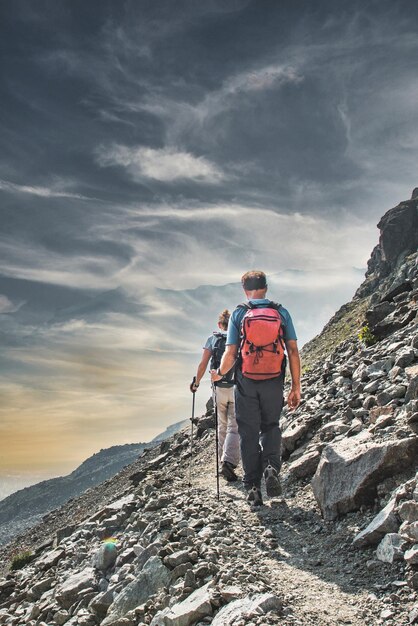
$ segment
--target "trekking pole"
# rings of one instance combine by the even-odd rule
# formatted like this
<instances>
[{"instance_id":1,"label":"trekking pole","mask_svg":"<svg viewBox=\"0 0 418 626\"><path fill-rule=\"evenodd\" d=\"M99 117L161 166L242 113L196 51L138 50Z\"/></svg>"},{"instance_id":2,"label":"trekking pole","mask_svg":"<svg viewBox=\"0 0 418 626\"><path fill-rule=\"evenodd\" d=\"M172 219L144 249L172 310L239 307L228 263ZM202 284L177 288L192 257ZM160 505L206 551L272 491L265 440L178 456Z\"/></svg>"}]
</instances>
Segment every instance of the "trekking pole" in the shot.
<instances>
[{"instance_id":1,"label":"trekking pole","mask_svg":"<svg viewBox=\"0 0 418 626\"><path fill-rule=\"evenodd\" d=\"M193 455L193 432L194 426L195 404L195 391L193 391L192 396L192 405L191 428L191 435L190 450L189 473L189 487L193 486L192 485L191 480L192 467ZM193 386L196 381L196 377L194 375L193 380Z\"/></svg>"},{"instance_id":2,"label":"trekking pole","mask_svg":"<svg viewBox=\"0 0 418 626\"><path fill-rule=\"evenodd\" d=\"M217 499L219 502L220 498L219 475L219 460L218 456L219 452L219 446L218 423L218 413L216 395L216 388L213 382L212 384L213 398L214 403L215 417L215 434L216 456L216 472L217 494Z\"/></svg>"}]
</instances>

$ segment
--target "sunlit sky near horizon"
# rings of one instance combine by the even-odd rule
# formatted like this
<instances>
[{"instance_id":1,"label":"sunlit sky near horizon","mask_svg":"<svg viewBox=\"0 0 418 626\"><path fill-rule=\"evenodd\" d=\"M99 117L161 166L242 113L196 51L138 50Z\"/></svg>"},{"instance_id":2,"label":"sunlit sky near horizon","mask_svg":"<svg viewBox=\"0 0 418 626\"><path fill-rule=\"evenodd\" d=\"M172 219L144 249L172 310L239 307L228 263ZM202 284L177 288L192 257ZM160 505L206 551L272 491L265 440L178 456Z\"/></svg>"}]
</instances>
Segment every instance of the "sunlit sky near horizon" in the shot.
<instances>
[{"instance_id":1,"label":"sunlit sky near horizon","mask_svg":"<svg viewBox=\"0 0 418 626\"><path fill-rule=\"evenodd\" d=\"M270 295L291 311L301 345L318 333L338 307L351 298L362 280L371 251L378 240L377 222L388 209L409 197L417 183L418 141L418 4L408 1L366 0L349 2L276 0L135 1L119 0L4 0L0 4L1 89L0 216L0 339L2 343L0 394L0 480L30 480L67 473L97 450L117 444L149 440L171 423L189 417L191 400L188 384L196 368L204 341L214 328L219 311L243 301L239 278L248 269L262 269L269 275ZM202 411L210 392L208 380L199 391L196 410Z\"/></svg>"}]
</instances>

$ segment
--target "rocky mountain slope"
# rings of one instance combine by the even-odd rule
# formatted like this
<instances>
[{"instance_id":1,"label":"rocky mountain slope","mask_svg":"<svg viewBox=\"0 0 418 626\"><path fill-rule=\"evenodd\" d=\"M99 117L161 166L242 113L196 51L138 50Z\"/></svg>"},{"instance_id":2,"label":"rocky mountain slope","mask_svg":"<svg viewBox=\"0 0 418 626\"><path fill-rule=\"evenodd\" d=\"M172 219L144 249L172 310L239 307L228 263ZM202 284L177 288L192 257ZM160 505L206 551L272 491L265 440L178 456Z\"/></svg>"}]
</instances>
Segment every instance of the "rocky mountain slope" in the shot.
<instances>
[{"instance_id":1,"label":"rocky mountain slope","mask_svg":"<svg viewBox=\"0 0 418 626\"><path fill-rule=\"evenodd\" d=\"M352 300L341 307L326 325L320 334L305 345L302 352L304 365L309 368L313 364L325 359L339 343L350 337L355 337L365 321L365 313L371 306L371 311L376 311L381 321L394 307L392 300L396 295L397 288L400 294L407 279L406 272L414 273L414 257L405 263L408 256L416 253L418 245L418 190L414 189L410 200L402 202L384 215L378 225L380 234L378 243L374 249L369 260L365 279ZM408 319L403 317L398 326L408 323ZM406 291L413 289L411 281L405 287ZM374 307L380 299L382 303L380 307ZM375 319L371 319L372 326Z\"/></svg>"},{"instance_id":2,"label":"rocky mountain slope","mask_svg":"<svg viewBox=\"0 0 418 626\"><path fill-rule=\"evenodd\" d=\"M380 222L381 235L378 249L374 250L366 279L352 302L361 301L365 309L340 336L334 334L354 308L345 307L307 349L312 358L303 379L303 402L296 412L283 412L283 497L267 500L262 508L249 509L241 483L221 484L220 500L216 499L214 419L210 411L199 419L197 427L185 429L142 456L105 483L92 488L47 516L36 526L0 550L4 577L0 582L0 624L37 626L74 625L135 626L185 626L209 624L238 626L299 625L398 625L418 623L418 345L417 198L389 211ZM364 327L363 341L358 340L357 330ZM21 569L9 570L12 563Z\"/></svg>"},{"instance_id":3,"label":"rocky mountain slope","mask_svg":"<svg viewBox=\"0 0 418 626\"><path fill-rule=\"evenodd\" d=\"M132 462L148 447L153 447L179 430L184 422L179 422L167 428L165 432L159 435L150 442L115 446L105 449L91 456L67 476L50 479L20 490L0 501L0 545L8 542L15 536L42 519L43 515L82 493L87 489L103 482L113 476L124 467Z\"/></svg>"}]
</instances>

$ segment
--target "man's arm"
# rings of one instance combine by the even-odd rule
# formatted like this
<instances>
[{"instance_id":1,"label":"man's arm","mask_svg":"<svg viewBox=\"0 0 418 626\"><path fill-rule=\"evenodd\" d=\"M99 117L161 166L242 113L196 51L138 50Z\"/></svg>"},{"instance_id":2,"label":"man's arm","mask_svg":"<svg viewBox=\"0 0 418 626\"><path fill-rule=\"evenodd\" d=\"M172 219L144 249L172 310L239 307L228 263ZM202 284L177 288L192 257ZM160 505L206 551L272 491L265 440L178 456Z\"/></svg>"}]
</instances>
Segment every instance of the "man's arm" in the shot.
<instances>
[{"instance_id":1,"label":"man's arm","mask_svg":"<svg viewBox=\"0 0 418 626\"><path fill-rule=\"evenodd\" d=\"M231 370L235 363L237 356L237 352L238 350L236 344L228 345L227 344L224 354L223 354L219 368L219 371L223 374L220 376L216 374L216 370L211 370L211 377L214 382L218 381Z\"/></svg>"},{"instance_id":2,"label":"man's arm","mask_svg":"<svg viewBox=\"0 0 418 626\"><path fill-rule=\"evenodd\" d=\"M288 340L285 341L292 381L291 390L287 399L287 403L290 409L294 410L299 406L301 398L300 365L300 359L299 352L296 340Z\"/></svg>"}]
</instances>

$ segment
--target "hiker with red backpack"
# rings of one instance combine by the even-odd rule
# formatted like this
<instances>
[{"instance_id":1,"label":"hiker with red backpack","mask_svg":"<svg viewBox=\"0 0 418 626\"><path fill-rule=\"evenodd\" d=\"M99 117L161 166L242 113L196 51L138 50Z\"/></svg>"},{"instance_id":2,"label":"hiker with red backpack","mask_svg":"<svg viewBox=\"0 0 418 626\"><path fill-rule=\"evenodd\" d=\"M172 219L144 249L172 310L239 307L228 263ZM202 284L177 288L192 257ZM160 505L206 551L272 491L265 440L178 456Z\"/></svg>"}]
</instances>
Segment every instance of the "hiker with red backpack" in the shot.
<instances>
[{"instance_id":1,"label":"hiker with red backpack","mask_svg":"<svg viewBox=\"0 0 418 626\"><path fill-rule=\"evenodd\" d=\"M297 409L301 398L300 373L300 361L295 330L290 314L284 307L266 299L267 285L266 275L260 271L250 271L243 275L241 280L248 302L237 307L233 312L229 321L225 351L219 369L211 371L212 380L219 384L230 371L235 369L236 380L235 393L235 408L241 447L241 455L244 472L243 483L248 492L247 501L254 506L262 505L261 481L264 475L267 495L273 497L281 494L279 475L281 463L281 432L279 424L280 414L284 404L283 390L287 353L292 381L287 403L291 410Z\"/></svg>"},{"instance_id":2,"label":"hiker with red backpack","mask_svg":"<svg viewBox=\"0 0 418 626\"><path fill-rule=\"evenodd\" d=\"M218 457L221 464L221 475L229 482L234 482L238 479L235 470L240 460L240 443L235 415L234 380L234 373L232 369L221 381L213 383L213 396L217 420ZM218 322L219 331L215 331L207 340L203 349L202 359L198 367L196 376L190 386L190 390L195 394L210 361L210 369L218 369L225 350L227 336L226 332L230 315L229 310L225 310L219 315Z\"/></svg>"}]
</instances>

